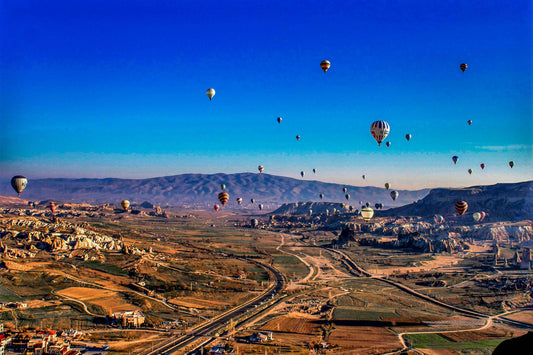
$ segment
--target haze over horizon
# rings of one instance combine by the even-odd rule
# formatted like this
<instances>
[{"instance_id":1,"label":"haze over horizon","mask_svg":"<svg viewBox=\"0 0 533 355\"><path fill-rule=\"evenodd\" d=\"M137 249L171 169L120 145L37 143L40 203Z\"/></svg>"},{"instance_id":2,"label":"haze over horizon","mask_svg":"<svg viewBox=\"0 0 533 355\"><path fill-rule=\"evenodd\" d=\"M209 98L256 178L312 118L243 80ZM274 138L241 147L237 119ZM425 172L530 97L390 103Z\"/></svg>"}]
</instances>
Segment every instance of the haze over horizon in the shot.
<instances>
[{"instance_id":1,"label":"haze over horizon","mask_svg":"<svg viewBox=\"0 0 533 355\"><path fill-rule=\"evenodd\" d=\"M405 1L399 3L330 1L326 7L316 0L305 5L278 1L262 3L240 1L185 3L131 1L127 8L118 1L95 1L91 3L4 1L0 13L0 105L0 179L19 174L32 178L144 178L192 173L222 173L257 172L257 165L265 166L265 173L297 178L302 170L306 172L304 179L360 186L382 186L385 181L400 189L468 186L533 180L532 69L532 2L519 0L514 2L492 1L475 2L451 1L444 3ZM368 130L374 120L385 120L391 125L391 147L378 146ZM331 61L330 71L323 73L319 65L324 58ZM211 102L204 93L211 86L217 91ZM463 74L458 65L467 62L468 68ZM451 161L452 155L460 156L456 166ZM409 143L403 136L413 134Z\"/></svg>"}]
</instances>

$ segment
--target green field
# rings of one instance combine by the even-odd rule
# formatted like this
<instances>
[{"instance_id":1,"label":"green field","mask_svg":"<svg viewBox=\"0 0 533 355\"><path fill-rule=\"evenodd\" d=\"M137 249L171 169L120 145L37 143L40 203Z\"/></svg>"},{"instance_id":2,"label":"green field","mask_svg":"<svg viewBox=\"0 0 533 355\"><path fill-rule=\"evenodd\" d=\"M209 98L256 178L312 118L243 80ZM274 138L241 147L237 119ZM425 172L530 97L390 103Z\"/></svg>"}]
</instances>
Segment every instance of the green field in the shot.
<instances>
[{"instance_id":1,"label":"green field","mask_svg":"<svg viewBox=\"0 0 533 355\"><path fill-rule=\"evenodd\" d=\"M412 334L404 336L410 346L415 348L432 349L462 349L460 350L474 349L480 351L484 349L490 352L505 339L496 339L466 342L454 342L449 340L438 334Z\"/></svg>"}]
</instances>

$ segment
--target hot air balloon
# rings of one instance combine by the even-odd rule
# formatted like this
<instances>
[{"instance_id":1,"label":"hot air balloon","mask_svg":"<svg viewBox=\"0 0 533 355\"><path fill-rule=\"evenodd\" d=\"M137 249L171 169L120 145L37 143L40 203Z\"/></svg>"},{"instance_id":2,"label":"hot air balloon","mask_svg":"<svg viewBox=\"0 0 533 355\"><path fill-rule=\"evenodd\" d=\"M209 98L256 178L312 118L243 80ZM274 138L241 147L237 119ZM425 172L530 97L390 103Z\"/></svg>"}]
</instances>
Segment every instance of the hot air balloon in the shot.
<instances>
[{"instance_id":1,"label":"hot air balloon","mask_svg":"<svg viewBox=\"0 0 533 355\"><path fill-rule=\"evenodd\" d=\"M255 199L252 198L251 201L252 205L255 201Z\"/></svg>"},{"instance_id":2,"label":"hot air balloon","mask_svg":"<svg viewBox=\"0 0 533 355\"><path fill-rule=\"evenodd\" d=\"M320 64L320 66L324 72L325 73L327 72L331 65L329 61L327 60L323 60Z\"/></svg>"},{"instance_id":3,"label":"hot air balloon","mask_svg":"<svg viewBox=\"0 0 533 355\"><path fill-rule=\"evenodd\" d=\"M468 67L466 63L462 63L461 65L460 63L460 68L464 73L465 71Z\"/></svg>"},{"instance_id":4,"label":"hot air balloon","mask_svg":"<svg viewBox=\"0 0 533 355\"><path fill-rule=\"evenodd\" d=\"M380 204L379 203L375 203L374 207L375 205L375 209L379 209L380 208Z\"/></svg>"},{"instance_id":5,"label":"hot air balloon","mask_svg":"<svg viewBox=\"0 0 533 355\"><path fill-rule=\"evenodd\" d=\"M360 210L358 209L356 209L355 212L356 215L359 215L360 214Z\"/></svg>"},{"instance_id":6,"label":"hot air balloon","mask_svg":"<svg viewBox=\"0 0 533 355\"><path fill-rule=\"evenodd\" d=\"M458 160L458 156L454 156L453 155L452 160L455 165Z\"/></svg>"},{"instance_id":7,"label":"hot air balloon","mask_svg":"<svg viewBox=\"0 0 533 355\"><path fill-rule=\"evenodd\" d=\"M214 210L217 211L219 210L220 206L217 204L214 205Z\"/></svg>"},{"instance_id":8,"label":"hot air balloon","mask_svg":"<svg viewBox=\"0 0 533 355\"><path fill-rule=\"evenodd\" d=\"M282 119L282 117L278 117L277 120L278 123L281 123Z\"/></svg>"},{"instance_id":9,"label":"hot air balloon","mask_svg":"<svg viewBox=\"0 0 533 355\"><path fill-rule=\"evenodd\" d=\"M343 192L346 193L348 192L346 191L348 191L346 187L343 187Z\"/></svg>"},{"instance_id":10,"label":"hot air balloon","mask_svg":"<svg viewBox=\"0 0 533 355\"><path fill-rule=\"evenodd\" d=\"M310 208L309 212L308 212L310 216L311 216L313 212Z\"/></svg>"},{"instance_id":11,"label":"hot air balloon","mask_svg":"<svg viewBox=\"0 0 533 355\"><path fill-rule=\"evenodd\" d=\"M320 199L323 199L324 198L324 194L322 193L319 195Z\"/></svg>"},{"instance_id":12,"label":"hot air balloon","mask_svg":"<svg viewBox=\"0 0 533 355\"><path fill-rule=\"evenodd\" d=\"M457 201L455 205L456 211L457 211L459 215L463 215L467 210L468 209L468 205L467 202L463 201Z\"/></svg>"},{"instance_id":13,"label":"hot air balloon","mask_svg":"<svg viewBox=\"0 0 533 355\"><path fill-rule=\"evenodd\" d=\"M444 222L444 217L441 215L436 215L434 218L435 223L440 224Z\"/></svg>"},{"instance_id":14,"label":"hot air balloon","mask_svg":"<svg viewBox=\"0 0 533 355\"><path fill-rule=\"evenodd\" d=\"M313 170L312 170L315 175L317 171L317 170L318 169L313 168Z\"/></svg>"},{"instance_id":15,"label":"hot air balloon","mask_svg":"<svg viewBox=\"0 0 533 355\"><path fill-rule=\"evenodd\" d=\"M121 203L122 208L126 211L127 211L130 206L130 201L127 200L123 200Z\"/></svg>"},{"instance_id":16,"label":"hot air balloon","mask_svg":"<svg viewBox=\"0 0 533 355\"><path fill-rule=\"evenodd\" d=\"M297 142L298 141L300 140L300 136L298 134L296 137Z\"/></svg>"},{"instance_id":17,"label":"hot air balloon","mask_svg":"<svg viewBox=\"0 0 533 355\"><path fill-rule=\"evenodd\" d=\"M390 188L390 184L389 183L385 183L385 185L384 185L387 190L391 189Z\"/></svg>"},{"instance_id":18,"label":"hot air balloon","mask_svg":"<svg viewBox=\"0 0 533 355\"><path fill-rule=\"evenodd\" d=\"M391 191L390 194L391 198L394 200L396 200L399 195L399 193L398 192L394 190L395 191Z\"/></svg>"},{"instance_id":19,"label":"hot air balloon","mask_svg":"<svg viewBox=\"0 0 533 355\"><path fill-rule=\"evenodd\" d=\"M405 138L406 138L407 141L411 141L410 140L412 136L411 134L406 134Z\"/></svg>"},{"instance_id":20,"label":"hot air balloon","mask_svg":"<svg viewBox=\"0 0 533 355\"><path fill-rule=\"evenodd\" d=\"M262 173L264 169L265 168L261 165L259 165L258 168L259 172Z\"/></svg>"},{"instance_id":21,"label":"hot air balloon","mask_svg":"<svg viewBox=\"0 0 533 355\"><path fill-rule=\"evenodd\" d=\"M373 216L374 214L374 210L371 208L367 206L361 209L360 213L364 220L368 222Z\"/></svg>"},{"instance_id":22,"label":"hot air balloon","mask_svg":"<svg viewBox=\"0 0 533 355\"><path fill-rule=\"evenodd\" d=\"M362 175L362 179L365 180L366 179L366 175Z\"/></svg>"},{"instance_id":23,"label":"hot air balloon","mask_svg":"<svg viewBox=\"0 0 533 355\"><path fill-rule=\"evenodd\" d=\"M386 143L386 147L390 147L391 143L392 142L388 141Z\"/></svg>"},{"instance_id":24,"label":"hot air balloon","mask_svg":"<svg viewBox=\"0 0 533 355\"><path fill-rule=\"evenodd\" d=\"M11 185L17 193L19 197L21 193L26 187L27 185L27 178L23 176L19 175L15 175L17 176L12 177L11 181Z\"/></svg>"},{"instance_id":25,"label":"hot air balloon","mask_svg":"<svg viewBox=\"0 0 533 355\"><path fill-rule=\"evenodd\" d=\"M346 200L349 200L350 199L350 195L348 194L345 195Z\"/></svg>"},{"instance_id":26,"label":"hot air balloon","mask_svg":"<svg viewBox=\"0 0 533 355\"><path fill-rule=\"evenodd\" d=\"M513 161L509 161L509 163L508 163L511 168L513 168L514 164L514 162Z\"/></svg>"},{"instance_id":27,"label":"hot air balloon","mask_svg":"<svg viewBox=\"0 0 533 355\"><path fill-rule=\"evenodd\" d=\"M374 121L371 126L370 131L372 135L377 142L379 147L382 141L386 138L390 131L390 127L388 123L385 121Z\"/></svg>"},{"instance_id":28,"label":"hot air balloon","mask_svg":"<svg viewBox=\"0 0 533 355\"><path fill-rule=\"evenodd\" d=\"M468 120L467 122L469 126L470 125L472 124L472 120Z\"/></svg>"},{"instance_id":29,"label":"hot air balloon","mask_svg":"<svg viewBox=\"0 0 533 355\"><path fill-rule=\"evenodd\" d=\"M468 169L468 173L471 174L472 174L472 169Z\"/></svg>"},{"instance_id":30,"label":"hot air balloon","mask_svg":"<svg viewBox=\"0 0 533 355\"><path fill-rule=\"evenodd\" d=\"M218 198L220 202L221 202L223 206L226 204L229 199L229 194L225 192L222 192L218 194Z\"/></svg>"},{"instance_id":31,"label":"hot air balloon","mask_svg":"<svg viewBox=\"0 0 533 355\"><path fill-rule=\"evenodd\" d=\"M481 211L480 214L481 215L480 222L483 221L486 216L486 213L483 211Z\"/></svg>"},{"instance_id":32,"label":"hot air balloon","mask_svg":"<svg viewBox=\"0 0 533 355\"><path fill-rule=\"evenodd\" d=\"M480 166L482 170L485 168L485 164L483 163L481 163Z\"/></svg>"},{"instance_id":33,"label":"hot air balloon","mask_svg":"<svg viewBox=\"0 0 533 355\"><path fill-rule=\"evenodd\" d=\"M481 214L478 212L477 212L473 214L473 219L477 222L479 222L481 218Z\"/></svg>"},{"instance_id":34,"label":"hot air balloon","mask_svg":"<svg viewBox=\"0 0 533 355\"><path fill-rule=\"evenodd\" d=\"M302 178L303 178L305 174L304 171L301 171L300 174Z\"/></svg>"},{"instance_id":35,"label":"hot air balloon","mask_svg":"<svg viewBox=\"0 0 533 355\"><path fill-rule=\"evenodd\" d=\"M259 210L262 210L263 208L263 204L259 204Z\"/></svg>"},{"instance_id":36,"label":"hot air balloon","mask_svg":"<svg viewBox=\"0 0 533 355\"><path fill-rule=\"evenodd\" d=\"M251 219L250 223L252 228L256 228L258 225L258 220L256 219Z\"/></svg>"},{"instance_id":37,"label":"hot air balloon","mask_svg":"<svg viewBox=\"0 0 533 355\"><path fill-rule=\"evenodd\" d=\"M57 206L53 203L55 202L50 202L49 206L52 213L55 213L56 207Z\"/></svg>"},{"instance_id":38,"label":"hot air balloon","mask_svg":"<svg viewBox=\"0 0 533 355\"><path fill-rule=\"evenodd\" d=\"M212 98L213 98L215 94L215 90L212 88L208 88L210 89L207 89L206 93L210 100L212 100Z\"/></svg>"},{"instance_id":39,"label":"hot air balloon","mask_svg":"<svg viewBox=\"0 0 533 355\"><path fill-rule=\"evenodd\" d=\"M243 201L242 197L238 197L236 200L239 205L241 205L242 201Z\"/></svg>"},{"instance_id":40,"label":"hot air balloon","mask_svg":"<svg viewBox=\"0 0 533 355\"><path fill-rule=\"evenodd\" d=\"M367 202L365 203L366 207L370 207L370 202Z\"/></svg>"}]
</instances>

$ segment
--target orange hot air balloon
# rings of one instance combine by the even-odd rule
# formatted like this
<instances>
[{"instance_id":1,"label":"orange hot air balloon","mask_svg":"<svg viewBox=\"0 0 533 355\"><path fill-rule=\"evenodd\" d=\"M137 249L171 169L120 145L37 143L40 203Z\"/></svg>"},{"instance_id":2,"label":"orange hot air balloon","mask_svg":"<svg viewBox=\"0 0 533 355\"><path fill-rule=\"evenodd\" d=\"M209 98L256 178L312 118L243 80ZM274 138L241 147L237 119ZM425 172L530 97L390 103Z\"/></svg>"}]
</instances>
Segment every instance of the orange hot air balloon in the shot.
<instances>
[{"instance_id":1,"label":"orange hot air balloon","mask_svg":"<svg viewBox=\"0 0 533 355\"><path fill-rule=\"evenodd\" d=\"M123 200L121 203L121 205L124 210L128 210L128 209L130 206L130 201L126 200Z\"/></svg>"},{"instance_id":2,"label":"orange hot air balloon","mask_svg":"<svg viewBox=\"0 0 533 355\"><path fill-rule=\"evenodd\" d=\"M229 199L229 194L225 192L220 192L218 196L219 201L221 202L223 206L226 204Z\"/></svg>"},{"instance_id":3,"label":"orange hot air balloon","mask_svg":"<svg viewBox=\"0 0 533 355\"><path fill-rule=\"evenodd\" d=\"M259 165L258 168L259 172L262 173L264 169L265 168L261 165Z\"/></svg>"},{"instance_id":4,"label":"orange hot air balloon","mask_svg":"<svg viewBox=\"0 0 533 355\"><path fill-rule=\"evenodd\" d=\"M456 201L455 208L456 210L459 215L463 215L467 210L468 209L468 205L466 201L458 201L457 203Z\"/></svg>"},{"instance_id":5,"label":"orange hot air balloon","mask_svg":"<svg viewBox=\"0 0 533 355\"><path fill-rule=\"evenodd\" d=\"M320 64L320 66L324 72L325 74L328 71L331 65L330 61L326 60L323 60Z\"/></svg>"},{"instance_id":6,"label":"orange hot air balloon","mask_svg":"<svg viewBox=\"0 0 533 355\"><path fill-rule=\"evenodd\" d=\"M50 202L49 206L52 213L55 213L56 209L56 204L55 206L54 202Z\"/></svg>"}]
</instances>

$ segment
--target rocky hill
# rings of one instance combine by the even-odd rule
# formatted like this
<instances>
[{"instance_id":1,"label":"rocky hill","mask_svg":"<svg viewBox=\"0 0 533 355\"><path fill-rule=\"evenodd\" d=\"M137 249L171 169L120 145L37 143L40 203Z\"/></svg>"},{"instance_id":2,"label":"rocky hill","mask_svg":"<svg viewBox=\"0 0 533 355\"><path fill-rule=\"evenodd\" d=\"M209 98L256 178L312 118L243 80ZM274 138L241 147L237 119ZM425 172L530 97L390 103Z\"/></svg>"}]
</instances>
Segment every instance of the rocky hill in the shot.
<instances>
[{"instance_id":1,"label":"rocky hill","mask_svg":"<svg viewBox=\"0 0 533 355\"><path fill-rule=\"evenodd\" d=\"M486 186L477 186L459 189L449 189L441 188L431 190L427 196L415 203L411 203L402 207L394 208L384 211L377 211L376 216L410 216L431 217L438 214L442 215L446 218L452 218L457 215L455 208L455 202L462 200L468 202L468 209L465 216L460 217L472 219L472 214L479 211L483 211L487 213L484 222L507 221L515 221L533 219L533 181L526 181L528 182L499 184Z\"/></svg>"},{"instance_id":2,"label":"rocky hill","mask_svg":"<svg viewBox=\"0 0 533 355\"><path fill-rule=\"evenodd\" d=\"M110 203L117 205L125 198L134 204L140 204L146 201L153 204L162 205L207 208L218 202L217 196L221 189L220 185L225 184L230 197L227 208L237 207L236 198L243 197L242 208L252 207L249 199L254 198L257 204L261 203L265 205L265 209L275 209L283 203L302 201L319 201L319 194L323 193L326 202L346 202L342 189L345 185L256 173L240 173L236 174L189 174L143 179L117 179L113 178L97 179L30 179L27 188L22 194L23 199L40 201L52 199L56 201L67 202ZM381 202L385 204L385 208L403 205L426 196L428 189L413 191L399 190L401 196L393 202L384 188L370 187L346 186L351 197L350 201L352 205L359 201ZM0 195L16 196L7 180L0 184Z\"/></svg>"}]
</instances>

